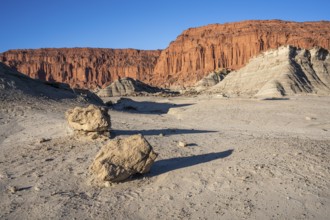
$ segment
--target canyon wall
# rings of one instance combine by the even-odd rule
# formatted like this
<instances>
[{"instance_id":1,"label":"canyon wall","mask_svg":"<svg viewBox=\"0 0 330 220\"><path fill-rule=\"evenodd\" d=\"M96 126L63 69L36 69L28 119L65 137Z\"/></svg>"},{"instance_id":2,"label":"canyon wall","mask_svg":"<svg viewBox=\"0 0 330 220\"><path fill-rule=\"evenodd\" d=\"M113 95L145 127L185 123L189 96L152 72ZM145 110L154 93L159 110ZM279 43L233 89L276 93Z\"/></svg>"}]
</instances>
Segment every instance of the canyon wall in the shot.
<instances>
[{"instance_id":1,"label":"canyon wall","mask_svg":"<svg viewBox=\"0 0 330 220\"><path fill-rule=\"evenodd\" d=\"M221 68L239 69L248 63L251 58L259 54L263 51L276 48L283 45L292 45L298 47L309 49L315 46L319 46L330 50L330 22L326 21L316 22L289 22L277 20L266 20L264 21L250 21L222 24L216 24L195 28L190 28L177 37L177 39L170 44L168 48L162 51L155 68L152 84L161 86L180 85L188 86L192 85L210 72L216 69Z\"/></svg>"},{"instance_id":2,"label":"canyon wall","mask_svg":"<svg viewBox=\"0 0 330 220\"><path fill-rule=\"evenodd\" d=\"M63 48L61 49L12 50L10 50L0 55L0 61L13 68L33 78L49 81L54 81L68 83L70 86L78 88L87 88L92 89L96 87L103 87L120 78L125 77L131 77L143 81L150 82L155 65L160 54L160 50L149 51L130 49L109 49L87 48Z\"/></svg>"},{"instance_id":3,"label":"canyon wall","mask_svg":"<svg viewBox=\"0 0 330 220\"><path fill-rule=\"evenodd\" d=\"M0 61L33 78L67 83L74 87L90 88L105 87L118 78L130 77L152 85L163 87L178 86L189 86L194 84L212 71L222 68L239 69L248 63L251 58L268 49L274 49L285 44L307 49L317 46L330 49L330 21L310 22L291 22L276 20L270 20L260 21L256 20L231 23L210 25L186 30L164 50L148 51L129 49L100 49L82 48L60 49L12 50L0 54Z\"/></svg>"}]
</instances>

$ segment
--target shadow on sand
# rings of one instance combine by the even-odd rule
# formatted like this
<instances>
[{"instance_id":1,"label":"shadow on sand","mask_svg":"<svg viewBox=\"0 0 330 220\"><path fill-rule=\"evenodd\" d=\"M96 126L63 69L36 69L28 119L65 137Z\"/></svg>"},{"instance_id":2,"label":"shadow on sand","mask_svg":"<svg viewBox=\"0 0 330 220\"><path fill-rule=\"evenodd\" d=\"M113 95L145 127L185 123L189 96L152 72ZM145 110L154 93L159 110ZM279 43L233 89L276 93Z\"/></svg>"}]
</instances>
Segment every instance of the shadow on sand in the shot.
<instances>
[{"instance_id":1,"label":"shadow on sand","mask_svg":"<svg viewBox=\"0 0 330 220\"><path fill-rule=\"evenodd\" d=\"M121 98L121 99L117 101L118 102L112 105L113 109L118 111L122 111L134 113L147 114L167 114L170 108L175 108L189 106L193 104L179 104L165 103L161 103L145 101L140 102L127 98Z\"/></svg>"},{"instance_id":2,"label":"shadow on sand","mask_svg":"<svg viewBox=\"0 0 330 220\"><path fill-rule=\"evenodd\" d=\"M182 134L188 134L207 133L212 133L217 132L219 131L204 130L184 129L153 129L151 130L114 130L110 133L112 134L111 136L113 137L123 135L130 135L141 134L145 136L154 136L161 135L168 136Z\"/></svg>"},{"instance_id":3,"label":"shadow on sand","mask_svg":"<svg viewBox=\"0 0 330 220\"><path fill-rule=\"evenodd\" d=\"M291 100L288 98L280 98L275 97L271 98L265 98L261 100L268 101L273 101L286 100Z\"/></svg>"},{"instance_id":4,"label":"shadow on sand","mask_svg":"<svg viewBox=\"0 0 330 220\"><path fill-rule=\"evenodd\" d=\"M155 176L166 173L171 171L188 167L200 164L205 163L218 159L224 158L229 156L233 153L232 149L221 152L207 154L190 156L186 157L174 158L166 159L157 161L153 164L150 174L149 172L149 176Z\"/></svg>"}]
</instances>

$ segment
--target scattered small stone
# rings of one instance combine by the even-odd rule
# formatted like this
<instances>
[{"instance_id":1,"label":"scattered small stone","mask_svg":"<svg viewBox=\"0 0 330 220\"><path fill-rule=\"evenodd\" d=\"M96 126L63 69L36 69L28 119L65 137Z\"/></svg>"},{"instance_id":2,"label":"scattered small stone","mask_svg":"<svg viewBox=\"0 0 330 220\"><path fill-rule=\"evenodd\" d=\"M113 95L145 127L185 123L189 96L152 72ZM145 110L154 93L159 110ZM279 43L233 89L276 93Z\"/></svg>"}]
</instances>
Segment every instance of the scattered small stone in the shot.
<instances>
[{"instance_id":1,"label":"scattered small stone","mask_svg":"<svg viewBox=\"0 0 330 220\"><path fill-rule=\"evenodd\" d=\"M36 191L40 191L41 189L38 187L34 187L35 192Z\"/></svg>"},{"instance_id":2,"label":"scattered small stone","mask_svg":"<svg viewBox=\"0 0 330 220\"><path fill-rule=\"evenodd\" d=\"M316 118L312 117L305 117L305 119L309 121L312 120L316 120Z\"/></svg>"},{"instance_id":3,"label":"scattered small stone","mask_svg":"<svg viewBox=\"0 0 330 220\"><path fill-rule=\"evenodd\" d=\"M187 143L182 141L179 141L178 144L179 147L187 147Z\"/></svg>"},{"instance_id":4,"label":"scattered small stone","mask_svg":"<svg viewBox=\"0 0 330 220\"><path fill-rule=\"evenodd\" d=\"M161 133L160 132L159 137L163 137L164 135L165 134Z\"/></svg>"},{"instance_id":5,"label":"scattered small stone","mask_svg":"<svg viewBox=\"0 0 330 220\"><path fill-rule=\"evenodd\" d=\"M15 186L9 186L8 189L9 192L13 194L17 192L18 190L19 189Z\"/></svg>"},{"instance_id":6,"label":"scattered small stone","mask_svg":"<svg viewBox=\"0 0 330 220\"><path fill-rule=\"evenodd\" d=\"M107 180L104 184L105 187L110 187L111 185L112 184L108 181Z\"/></svg>"}]
</instances>

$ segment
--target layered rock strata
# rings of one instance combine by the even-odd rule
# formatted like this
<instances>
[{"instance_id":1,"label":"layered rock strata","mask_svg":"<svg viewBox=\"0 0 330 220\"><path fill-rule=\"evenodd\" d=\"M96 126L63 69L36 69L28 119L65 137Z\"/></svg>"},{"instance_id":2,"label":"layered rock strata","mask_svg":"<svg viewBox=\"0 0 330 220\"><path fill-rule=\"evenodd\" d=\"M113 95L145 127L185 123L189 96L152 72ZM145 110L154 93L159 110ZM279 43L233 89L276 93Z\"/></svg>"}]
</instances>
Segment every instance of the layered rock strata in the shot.
<instances>
[{"instance_id":1,"label":"layered rock strata","mask_svg":"<svg viewBox=\"0 0 330 220\"><path fill-rule=\"evenodd\" d=\"M97 92L97 96L98 95L101 97L126 96L129 95L141 94L145 94L161 92L161 89L154 87L152 87L138 80L135 80L131 78L128 77L126 78L119 79L115 81L108 86L104 88Z\"/></svg>"},{"instance_id":2,"label":"layered rock strata","mask_svg":"<svg viewBox=\"0 0 330 220\"><path fill-rule=\"evenodd\" d=\"M283 45L290 45L307 49L317 46L330 49L330 21L310 22L292 22L276 20L255 20L222 24L214 24L196 28L191 28L185 31L163 51L146 51L130 49L97 49L83 48L61 49L15 50L11 50L0 55L0 60L15 69L26 74L31 77L49 81L54 81L67 83L74 87L87 88L103 87L120 78L130 77L151 85L161 87L169 87L173 86L180 87L193 85L209 73L219 68L239 69L247 64L249 60L264 51L277 48Z\"/></svg>"},{"instance_id":3,"label":"layered rock strata","mask_svg":"<svg viewBox=\"0 0 330 220\"><path fill-rule=\"evenodd\" d=\"M49 81L63 82L68 84L72 87L79 88L86 88L91 89L107 85L116 80L123 77L130 77L144 81L149 82L152 76L153 71L160 52L159 50L151 51L147 51L131 49L114 49L70 48L65 48L61 49L47 49L25 50L11 50L0 55L0 60L9 66L33 78Z\"/></svg>"},{"instance_id":4,"label":"layered rock strata","mask_svg":"<svg viewBox=\"0 0 330 220\"><path fill-rule=\"evenodd\" d=\"M264 98L272 98L281 97L286 95L303 94L309 94L330 95L330 56L329 51L322 48L317 47L310 50L296 48L289 46L283 46L278 49L265 52L252 60L244 67L237 71L232 72L222 81L210 89L211 92L224 94L226 96L244 96Z\"/></svg>"},{"instance_id":5,"label":"layered rock strata","mask_svg":"<svg viewBox=\"0 0 330 220\"><path fill-rule=\"evenodd\" d=\"M326 21L316 22L291 22L276 20L269 20L261 21L255 20L232 23L207 25L202 27L188 29L178 36L176 40L171 43L168 48L162 51L155 68L152 84L160 86L183 85L183 86L192 85L202 78L210 72L218 68L222 68L239 69L248 63L250 59L264 51L277 48L283 45L289 45L309 49L315 46L319 46L330 50L330 22Z\"/></svg>"}]
</instances>

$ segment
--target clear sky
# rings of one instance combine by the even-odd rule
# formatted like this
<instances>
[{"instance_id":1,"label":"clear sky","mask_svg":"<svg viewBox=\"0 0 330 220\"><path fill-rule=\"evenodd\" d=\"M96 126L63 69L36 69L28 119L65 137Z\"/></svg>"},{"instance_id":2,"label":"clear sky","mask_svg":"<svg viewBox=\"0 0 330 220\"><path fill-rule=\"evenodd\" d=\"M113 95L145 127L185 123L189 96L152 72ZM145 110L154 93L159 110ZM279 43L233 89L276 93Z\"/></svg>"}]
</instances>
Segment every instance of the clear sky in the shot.
<instances>
[{"instance_id":1,"label":"clear sky","mask_svg":"<svg viewBox=\"0 0 330 220\"><path fill-rule=\"evenodd\" d=\"M115 48L158 49L163 49L183 31L190 27L195 27L215 23L222 23L254 19L277 19L295 21L307 21L330 20L330 0L229 0L225 1L219 0L0 0L0 17L1 21L0 42L0 52L12 49L58 47L82 47Z\"/></svg>"}]
</instances>

